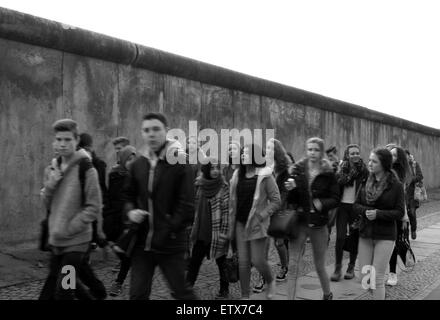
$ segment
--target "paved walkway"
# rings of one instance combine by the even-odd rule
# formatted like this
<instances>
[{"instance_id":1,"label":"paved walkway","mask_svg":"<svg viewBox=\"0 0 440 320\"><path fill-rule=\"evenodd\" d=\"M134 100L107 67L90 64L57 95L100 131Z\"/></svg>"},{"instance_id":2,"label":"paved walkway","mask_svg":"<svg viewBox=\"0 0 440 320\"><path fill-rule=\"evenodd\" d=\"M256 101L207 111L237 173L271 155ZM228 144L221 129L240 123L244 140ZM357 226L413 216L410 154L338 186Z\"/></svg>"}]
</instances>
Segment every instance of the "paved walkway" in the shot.
<instances>
[{"instance_id":1,"label":"paved walkway","mask_svg":"<svg viewBox=\"0 0 440 320\"><path fill-rule=\"evenodd\" d=\"M440 201L436 200L425 204L419 211L419 228L417 240L411 242L418 260L414 270L407 272L399 272L399 284L394 287L387 287L387 299L394 300L403 299L407 300L440 299ZM16 247L8 249L0 248L0 300L9 299L17 300L26 299L37 299L47 273L48 255L35 249L35 243L30 246ZM321 299L322 294L314 268L310 244L308 244L304 256L304 266L297 288L297 299ZM219 288L218 271L214 261L205 261L201 267L199 277L195 285L196 292L203 299L208 300L213 299ZM331 289L334 294L334 298L338 300L371 299L368 293L362 289L358 279L331 282ZM111 269L119 261L112 255L104 260L102 252L98 250L93 257L93 265L98 276L109 289L116 276ZM158 269L154 278L151 299L163 300L171 299L167 283ZM327 273L333 273L335 235L333 231L327 255ZM272 244L269 256L270 264L274 272L278 271L278 256ZM240 299L240 290L239 283L230 285L230 299ZM286 283L279 283L277 287L277 299L286 300ZM129 276L124 286L124 291L121 296L108 299L121 300L128 299L128 290ZM252 269L251 282L255 284L258 277L256 271ZM251 299L265 299L265 293L252 295ZM345 267L348 262L344 260Z\"/></svg>"}]
</instances>

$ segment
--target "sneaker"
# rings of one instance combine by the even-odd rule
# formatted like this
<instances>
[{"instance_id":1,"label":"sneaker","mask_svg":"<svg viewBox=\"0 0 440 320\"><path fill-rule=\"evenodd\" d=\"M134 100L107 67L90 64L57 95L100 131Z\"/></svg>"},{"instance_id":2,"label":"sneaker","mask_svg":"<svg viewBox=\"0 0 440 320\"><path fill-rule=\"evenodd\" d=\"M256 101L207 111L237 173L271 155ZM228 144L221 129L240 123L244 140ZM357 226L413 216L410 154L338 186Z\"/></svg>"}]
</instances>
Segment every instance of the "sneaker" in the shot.
<instances>
[{"instance_id":1,"label":"sneaker","mask_svg":"<svg viewBox=\"0 0 440 320\"><path fill-rule=\"evenodd\" d=\"M112 296L120 296L118 295L122 294L122 284L119 283L115 281L112 285L110 289L109 295Z\"/></svg>"},{"instance_id":2,"label":"sneaker","mask_svg":"<svg viewBox=\"0 0 440 320\"><path fill-rule=\"evenodd\" d=\"M274 299L275 296L277 291L276 290L276 281L272 281L269 285L268 283L267 299L270 300Z\"/></svg>"},{"instance_id":3,"label":"sneaker","mask_svg":"<svg viewBox=\"0 0 440 320\"><path fill-rule=\"evenodd\" d=\"M354 269L354 265L350 264L349 264L345 275L344 278L345 279L349 280L354 278L355 276Z\"/></svg>"},{"instance_id":4,"label":"sneaker","mask_svg":"<svg viewBox=\"0 0 440 320\"><path fill-rule=\"evenodd\" d=\"M397 285L397 274L395 273L389 273L388 279L386 284L390 286L394 286Z\"/></svg>"},{"instance_id":5,"label":"sneaker","mask_svg":"<svg viewBox=\"0 0 440 320\"><path fill-rule=\"evenodd\" d=\"M221 300L228 299L229 297L229 290L221 290L216 294L215 299L216 300Z\"/></svg>"},{"instance_id":6,"label":"sneaker","mask_svg":"<svg viewBox=\"0 0 440 320\"><path fill-rule=\"evenodd\" d=\"M116 265L111 269L112 272L115 273L119 272L121 265L121 263L120 263Z\"/></svg>"},{"instance_id":7,"label":"sneaker","mask_svg":"<svg viewBox=\"0 0 440 320\"><path fill-rule=\"evenodd\" d=\"M416 240L417 236L417 235L416 231L411 231L411 236L412 240Z\"/></svg>"},{"instance_id":8,"label":"sneaker","mask_svg":"<svg viewBox=\"0 0 440 320\"><path fill-rule=\"evenodd\" d=\"M258 282L253 288L253 292L258 293L260 293L264 291L265 285L265 281L263 277L261 275L260 278Z\"/></svg>"},{"instance_id":9,"label":"sneaker","mask_svg":"<svg viewBox=\"0 0 440 320\"><path fill-rule=\"evenodd\" d=\"M336 282L340 280L342 276L341 267L341 265L337 264L339 265L335 265L335 270L331 277L331 281L335 281Z\"/></svg>"},{"instance_id":10,"label":"sneaker","mask_svg":"<svg viewBox=\"0 0 440 320\"><path fill-rule=\"evenodd\" d=\"M333 300L333 296L332 292L331 292L327 295L324 294L323 296L323 300Z\"/></svg>"},{"instance_id":11,"label":"sneaker","mask_svg":"<svg viewBox=\"0 0 440 320\"><path fill-rule=\"evenodd\" d=\"M276 281L277 281L281 282L286 280L287 278L288 268L286 267L281 267L280 271L279 272L276 277Z\"/></svg>"}]
</instances>

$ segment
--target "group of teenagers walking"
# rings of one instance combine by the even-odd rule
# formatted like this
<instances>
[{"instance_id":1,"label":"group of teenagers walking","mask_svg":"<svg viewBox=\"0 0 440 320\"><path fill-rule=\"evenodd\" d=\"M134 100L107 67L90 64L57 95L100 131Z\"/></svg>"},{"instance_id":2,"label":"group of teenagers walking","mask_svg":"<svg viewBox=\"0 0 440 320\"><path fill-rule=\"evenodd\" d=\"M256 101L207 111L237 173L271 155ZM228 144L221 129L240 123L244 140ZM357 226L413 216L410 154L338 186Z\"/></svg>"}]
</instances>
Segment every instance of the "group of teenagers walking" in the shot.
<instances>
[{"instance_id":1,"label":"group of teenagers walking","mask_svg":"<svg viewBox=\"0 0 440 320\"><path fill-rule=\"evenodd\" d=\"M393 144L372 150L367 165L362 161L358 144L348 145L340 162L335 147L325 149L323 140L315 137L305 141L305 157L297 162L278 139L268 139L265 148L257 144L241 145L239 141L231 140L228 147L229 159L227 164L204 154L195 137L189 137L185 146L167 137L168 120L162 113L149 113L140 121L144 145L138 150L129 144L128 138L120 137L113 140L118 163L110 169L107 188L105 178L105 165L93 152L91 136L84 134L79 135L77 123L70 119L59 120L53 124L55 157L45 171L44 185L41 194L47 209L47 246L51 253L50 271L39 299L104 299L107 291L91 269L89 256L95 242L104 245L111 244L121 259L117 277L110 289L110 295L120 295L127 275L131 268L129 299L150 299L154 272L158 265L169 285L172 296L177 299L200 299L193 290L204 258L214 259L218 267L220 284L216 299L230 299L227 257L235 254L238 258L238 273L242 300L251 297L251 270L254 266L262 279L252 289L257 292L266 291L266 299L275 299L278 282L287 281L288 299L294 300L306 243L310 242L316 271L322 288L324 301L333 299L330 282L342 280L342 259L347 240L354 241L350 247L350 260L344 279L355 278L354 266L359 256L359 266L372 265L376 271L376 288L372 290L374 299L385 299L385 272L390 264L389 285L397 284L396 270L397 254L394 244L400 235L408 232L410 222L412 239L416 238L416 210L419 204L414 198L414 187L421 185L423 177L419 166L410 153ZM287 210L295 212L294 232L273 239L281 266L275 275L268 261L271 238L268 233L272 220ZM325 269L331 229L336 224L336 259L334 272L330 278ZM76 288L65 286L64 265L72 265L76 271ZM129 248L121 249L120 240L130 234ZM200 161L190 165L187 160L195 154ZM170 155L183 161L170 163Z\"/></svg>"}]
</instances>

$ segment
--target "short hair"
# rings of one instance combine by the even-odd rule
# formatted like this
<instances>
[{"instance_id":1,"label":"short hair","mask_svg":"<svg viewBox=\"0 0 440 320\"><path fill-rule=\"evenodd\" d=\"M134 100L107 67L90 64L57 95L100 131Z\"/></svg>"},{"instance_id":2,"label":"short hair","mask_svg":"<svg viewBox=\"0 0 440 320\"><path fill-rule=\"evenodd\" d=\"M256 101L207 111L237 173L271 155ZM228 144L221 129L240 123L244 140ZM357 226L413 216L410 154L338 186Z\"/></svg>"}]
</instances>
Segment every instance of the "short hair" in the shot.
<instances>
[{"instance_id":1,"label":"short hair","mask_svg":"<svg viewBox=\"0 0 440 320\"><path fill-rule=\"evenodd\" d=\"M381 165L386 172L390 172L392 167L392 155L389 149L387 148L377 148L372 150L372 152L377 156L381 164Z\"/></svg>"},{"instance_id":2,"label":"short hair","mask_svg":"<svg viewBox=\"0 0 440 320\"><path fill-rule=\"evenodd\" d=\"M146 120L150 120L154 119L158 120L163 123L166 128L168 126L168 122L164 114L156 112L152 112L147 114L143 117L144 122Z\"/></svg>"},{"instance_id":3,"label":"short hair","mask_svg":"<svg viewBox=\"0 0 440 320\"><path fill-rule=\"evenodd\" d=\"M306 142L306 146L307 148L307 144L315 143L316 144L319 146L321 152L321 156L323 156L324 150L324 140L318 137L311 137L313 138L309 138ZM336 152L336 148L335 146L335 150Z\"/></svg>"},{"instance_id":4,"label":"short hair","mask_svg":"<svg viewBox=\"0 0 440 320\"><path fill-rule=\"evenodd\" d=\"M115 147L118 144L122 144L123 146L124 147L130 144L130 143L129 139L123 136L119 136L121 137L115 137L117 138L113 139L112 143Z\"/></svg>"},{"instance_id":5,"label":"short hair","mask_svg":"<svg viewBox=\"0 0 440 320\"><path fill-rule=\"evenodd\" d=\"M78 137L78 126L77 122L71 119L60 119L55 122L52 127L55 133L60 132L72 132L73 135L76 140Z\"/></svg>"},{"instance_id":6,"label":"short hair","mask_svg":"<svg viewBox=\"0 0 440 320\"><path fill-rule=\"evenodd\" d=\"M91 147L93 146L93 139L91 135L87 133L82 133L79 135L79 139L78 148Z\"/></svg>"},{"instance_id":7,"label":"short hair","mask_svg":"<svg viewBox=\"0 0 440 320\"><path fill-rule=\"evenodd\" d=\"M325 152L326 154L333 153L337 153L337 149L336 146L330 146Z\"/></svg>"}]
</instances>

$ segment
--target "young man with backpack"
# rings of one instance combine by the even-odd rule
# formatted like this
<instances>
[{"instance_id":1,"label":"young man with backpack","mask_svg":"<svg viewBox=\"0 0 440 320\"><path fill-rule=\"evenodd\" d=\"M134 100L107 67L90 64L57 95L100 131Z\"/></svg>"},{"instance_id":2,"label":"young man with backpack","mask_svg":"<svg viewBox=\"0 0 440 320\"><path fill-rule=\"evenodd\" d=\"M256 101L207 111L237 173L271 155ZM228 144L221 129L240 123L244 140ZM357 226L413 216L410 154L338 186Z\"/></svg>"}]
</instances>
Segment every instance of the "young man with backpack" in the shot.
<instances>
[{"instance_id":1,"label":"young man with backpack","mask_svg":"<svg viewBox=\"0 0 440 320\"><path fill-rule=\"evenodd\" d=\"M59 157L53 159L49 173L45 178L42 195L46 206L49 210L48 223L48 243L52 252L49 273L39 299L74 299L77 285L81 287L80 274L84 256L88 250L92 236L92 222L96 220L102 209L102 198L97 173L92 164L90 158L84 150L77 150L78 138L78 132L77 123L70 119L63 119L54 123L53 127L55 135L54 147L58 151ZM80 177L80 172L84 172L84 180L82 184Z\"/></svg>"}]
</instances>

